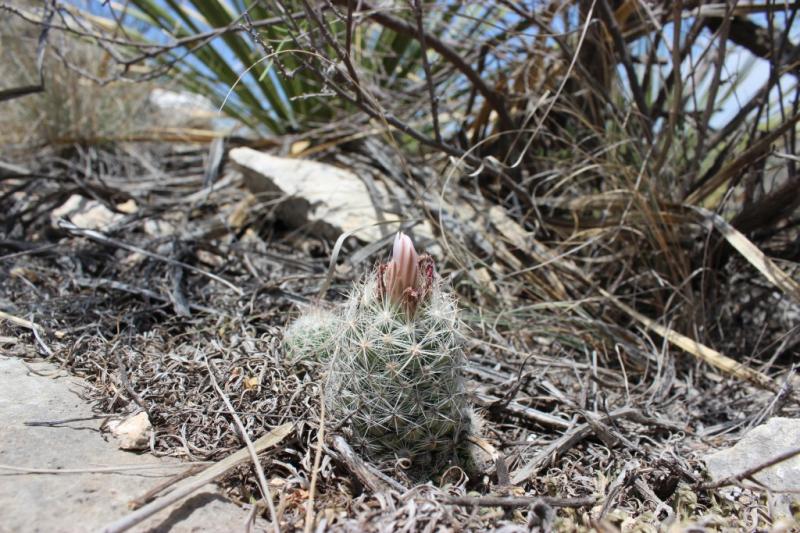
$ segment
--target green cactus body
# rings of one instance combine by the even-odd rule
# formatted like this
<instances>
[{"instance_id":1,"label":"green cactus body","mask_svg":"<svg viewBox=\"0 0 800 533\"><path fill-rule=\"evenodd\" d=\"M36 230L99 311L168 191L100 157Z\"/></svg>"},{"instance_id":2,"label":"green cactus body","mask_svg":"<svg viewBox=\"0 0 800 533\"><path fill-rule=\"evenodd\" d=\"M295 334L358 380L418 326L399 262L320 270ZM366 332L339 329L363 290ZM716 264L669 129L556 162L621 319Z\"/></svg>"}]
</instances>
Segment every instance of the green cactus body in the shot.
<instances>
[{"instance_id":1,"label":"green cactus body","mask_svg":"<svg viewBox=\"0 0 800 533\"><path fill-rule=\"evenodd\" d=\"M340 321L338 316L332 312L321 308L313 308L305 312L292 323L285 331L283 342L288 362L292 364L308 361L312 362L327 363L331 355L336 331L340 326Z\"/></svg>"},{"instance_id":2,"label":"green cactus body","mask_svg":"<svg viewBox=\"0 0 800 533\"><path fill-rule=\"evenodd\" d=\"M454 298L443 289L440 281L434 279L412 312L383 296L381 270L370 275L351 295L342 314L340 325L334 339L334 354L331 359L329 387L326 393L327 404L334 417L341 422L346 420L352 432L354 444L375 462L407 462L409 476L429 475L450 463L456 462L465 448L470 416L463 384L464 355L462 346L463 330Z\"/></svg>"}]
</instances>

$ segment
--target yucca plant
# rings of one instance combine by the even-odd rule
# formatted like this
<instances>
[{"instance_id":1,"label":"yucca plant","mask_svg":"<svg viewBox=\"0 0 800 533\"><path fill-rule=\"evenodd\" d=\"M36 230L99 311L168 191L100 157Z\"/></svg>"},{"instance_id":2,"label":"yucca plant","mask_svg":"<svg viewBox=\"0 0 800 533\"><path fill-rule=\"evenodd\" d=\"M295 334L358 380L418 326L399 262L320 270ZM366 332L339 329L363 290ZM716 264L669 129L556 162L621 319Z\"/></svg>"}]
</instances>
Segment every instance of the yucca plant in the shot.
<instances>
[{"instance_id":1,"label":"yucca plant","mask_svg":"<svg viewBox=\"0 0 800 533\"><path fill-rule=\"evenodd\" d=\"M352 108L332 92L326 77L347 63L346 75L358 80L363 86L403 88L403 80L422 74L421 49L417 40L375 23L361 23L348 28L342 20L320 21L330 9L324 6L297 1L268 3L239 0L165 1L135 0L124 9L112 7L117 18L122 15L128 30L137 34L143 43L166 47L164 52L156 54L160 63L171 67L177 78L188 90L202 94L218 104L223 112L254 128L278 134L296 132L324 125L337 114ZM454 7L437 15L445 27L453 21L456 13L467 9ZM344 49L345 39L350 48ZM314 47L306 40L313 39Z\"/></svg>"}]
</instances>

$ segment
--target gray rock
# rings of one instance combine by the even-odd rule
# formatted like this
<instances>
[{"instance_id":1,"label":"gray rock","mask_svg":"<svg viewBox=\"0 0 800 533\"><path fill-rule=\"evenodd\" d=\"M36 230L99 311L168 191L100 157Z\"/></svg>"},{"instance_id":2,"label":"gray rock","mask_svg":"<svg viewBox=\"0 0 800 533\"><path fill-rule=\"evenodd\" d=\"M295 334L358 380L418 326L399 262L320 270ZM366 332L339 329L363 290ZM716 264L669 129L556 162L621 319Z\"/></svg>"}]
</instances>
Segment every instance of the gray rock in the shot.
<instances>
[{"instance_id":1,"label":"gray rock","mask_svg":"<svg viewBox=\"0 0 800 533\"><path fill-rule=\"evenodd\" d=\"M759 466L784 453L800 448L800 419L774 417L750 431L733 447L710 454L704 458L710 476L715 482ZM785 492L800 491L800 454L792 458L760 471L753 476L756 480L775 492Z\"/></svg>"},{"instance_id":2,"label":"gray rock","mask_svg":"<svg viewBox=\"0 0 800 533\"><path fill-rule=\"evenodd\" d=\"M380 209L391 204L389 196L403 196L399 191L388 191L383 183L375 184L372 194L364 182L354 173L344 168L309 160L278 157L241 146L230 150L229 157L244 177L248 189L263 202L284 198L276 210L277 217L293 227L309 226L326 238L335 239L342 233L381 221L399 220L399 216L383 213ZM382 227L373 225L358 232L355 236L364 241L373 242L397 230L397 225L386 225ZM415 227L414 231L422 238L432 237L432 229L426 222Z\"/></svg>"},{"instance_id":3,"label":"gray rock","mask_svg":"<svg viewBox=\"0 0 800 533\"><path fill-rule=\"evenodd\" d=\"M82 473L37 474L0 469L0 533L40 531L45 532L70 532L95 531L130 512L128 503L183 469L173 466L179 461L159 459L147 454L134 454L119 450L113 440L107 443L100 431L101 420L68 421L53 425L25 425L31 422L54 421L92 417L91 407L74 392L88 386L84 381L68 376L50 364L31 365L36 371L57 378L34 375L19 359L0 357L0 466L8 467L48 469L86 469L112 467L159 465L156 469ZM185 500L163 510L132 530L182 532L243 530L248 512L225 499L213 485L207 485ZM264 529L264 521L258 521L256 530Z\"/></svg>"},{"instance_id":4,"label":"gray rock","mask_svg":"<svg viewBox=\"0 0 800 533\"><path fill-rule=\"evenodd\" d=\"M119 448L123 450L141 450L146 449L149 443L152 432L152 425L146 412L140 412L123 420L115 420L107 423L113 435L117 438Z\"/></svg>"}]
</instances>

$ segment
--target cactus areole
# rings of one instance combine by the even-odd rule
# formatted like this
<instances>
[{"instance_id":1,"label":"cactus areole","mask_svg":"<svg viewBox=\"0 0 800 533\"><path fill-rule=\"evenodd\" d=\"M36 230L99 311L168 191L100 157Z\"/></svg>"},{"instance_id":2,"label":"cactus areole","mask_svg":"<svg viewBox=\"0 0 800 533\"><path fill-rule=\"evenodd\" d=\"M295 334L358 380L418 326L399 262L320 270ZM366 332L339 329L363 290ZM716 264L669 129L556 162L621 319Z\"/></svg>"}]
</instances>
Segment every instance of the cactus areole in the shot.
<instances>
[{"instance_id":1,"label":"cactus areole","mask_svg":"<svg viewBox=\"0 0 800 533\"><path fill-rule=\"evenodd\" d=\"M339 316L339 326L332 334L328 387L325 397L335 421L347 428L354 445L372 460L384 466L400 466L413 479L429 477L448 465L461 464L471 417L463 385L463 325L459 318L455 299L435 272L432 257L425 255L418 255L410 238L400 232L395 238L391 260L375 269L352 292Z\"/></svg>"}]
</instances>

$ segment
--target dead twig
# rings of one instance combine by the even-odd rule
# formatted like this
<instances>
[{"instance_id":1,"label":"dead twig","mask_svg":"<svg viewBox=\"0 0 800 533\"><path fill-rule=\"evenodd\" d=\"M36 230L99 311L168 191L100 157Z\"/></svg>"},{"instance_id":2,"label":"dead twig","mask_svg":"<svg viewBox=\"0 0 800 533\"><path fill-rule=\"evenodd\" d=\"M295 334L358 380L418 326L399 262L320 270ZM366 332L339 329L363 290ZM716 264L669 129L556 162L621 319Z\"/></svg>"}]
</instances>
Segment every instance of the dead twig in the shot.
<instances>
[{"instance_id":1,"label":"dead twig","mask_svg":"<svg viewBox=\"0 0 800 533\"><path fill-rule=\"evenodd\" d=\"M239 432L246 445L246 448L254 465L263 497L266 500L275 533L280 533L280 527L272 498L271 492L256 450L247 434L246 430L235 410L228 397L219 386L214 375L214 371L207 359L205 360L211 383L214 388L223 400L229 412L233 418Z\"/></svg>"},{"instance_id":2,"label":"dead twig","mask_svg":"<svg viewBox=\"0 0 800 533\"><path fill-rule=\"evenodd\" d=\"M154 291L144 288L135 286L122 282L114 280L102 278L94 278L90 279L82 278L75 278L74 283L79 286L96 289L106 288L136 295L142 297L166 303L170 303L170 298ZM188 307L192 309L213 315L221 316L226 314L222 311L189 302Z\"/></svg>"},{"instance_id":3,"label":"dead twig","mask_svg":"<svg viewBox=\"0 0 800 533\"><path fill-rule=\"evenodd\" d=\"M543 496L515 497L493 496L480 496L476 497L466 496L444 498L444 504L483 507L498 507L509 508L526 507L541 502L552 507L571 508L580 508L589 507L595 504L599 500L595 496L580 498L566 498Z\"/></svg>"},{"instance_id":4,"label":"dead twig","mask_svg":"<svg viewBox=\"0 0 800 533\"><path fill-rule=\"evenodd\" d=\"M574 427L536 455L533 459L514 473L511 478L512 484L519 484L525 482L540 468L549 461L555 460L594 432L595 422L607 423L619 418L627 418L632 419L639 423L647 423L660 426L670 425L656 419L651 420L644 416L640 410L632 407L623 407L599 417L591 423L587 422Z\"/></svg>"},{"instance_id":5,"label":"dead twig","mask_svg":"<svg viewBox=\"0 0 800 533\"><path fill-rule=\"evenodd\" d=\"M118 340L108 351L112 353L117 363L120 380L124 387L129 393L136 404L139 405L150 417L150 412L141 397L134 389L129 379L127 369L121 355L117 349L119 342Z\"/></svg>"},{"instance_id":6,"label":"dead twig","mask_svg":"<svg viewBox=\"0 0 800 533\"><path fill-rule=\"evenodd\" d=\"M168 506L185 498L200 488L220 477L232 469L249 459L251 453L248 449L244 448L211 466L177 486L172 492L153 501L137 510L106 526L100 530L106 533L119 533L127 530ZM292 432L294 423L287 423L273 429L253 443L253 449L258 453L278 444Z\"/></svg>"},{"instance_id":7,"label":"dead twig","mask_svg":"<svg viewBox=\"0 0 800 533\"><path fill-rule=\"evenodd\" d=\"M145 494L128 502L130 510L135 510L150 502L159 494L176 483L190 476L197 474L204 466L200 464L195 464L182 472L175 475L169 479L147 491Z\"/></svg>"},{"instance_id":8,"label":"dead twig","mask_svg":"<svg viewBox=\"0 0 800 533\"><path fill-rule=\"evenodd\" d=\"M304 529L305 533L310 533L313 527L315 515L314 508L314 503L316 492L316 486L321 462L324 439L325 421L325 399L324 394L327 383L320 388L320 407L319 424L317 436L317 443L311 474L311 478L308 497L306 504L306 512Z\"/></svg>"},{"instance_id":9,"label":"dead twig","mask_svg":"<svg viewBox=\"0 0 800 533\"><path fill-rule=\"evenodd\" d=\"M383 492L390 488L401 492L405 490L403 486L394 480L382 474L371 466L358 456L343 437L336 435L333 440L334 449L338 452L339 458L358 479L366 487L374 493Z\"/></svg>"},{"instance_id":10,"label":"dead twig","mask_svg":"<svg viewBox=\"0 0 800 533\"><path fill-rule=\"evenodd\" d=\"M139 253L156 260L162 261L173 266L179 266L220 283L232 289L237 295L242 296L244 291L232 283L214 274L187 264L121 241L107 236L94 230L81 228L63 219L58 219L58 227L76 235L86 237L101 243L121 248L132 252Z\"/></svg>"},{"instance_id":11,"label":"dead twig","mask_svg":"<svg viewBox=\"0 0 800 533\"><path fill-rule=\"evenodd\" d=\"M24 467L0 464L0 470L2 470L24 474L73 474L96 473L107 473L144 470L164 469L180 467L184 467L186 463L177 463L173 464L165 463L163 464L141 465L125 465L113 467L70 468L46 468ZM195 465L204 465L212 463L195 463Z\"/></svg>"},{"instance_id":12,"label":"dead twig","mask_svg":"<svg viewBox=\"0 0 800 533\"><path fill-rule=\"evenodd\" d=\"M490 408L498 407L502 410L529 420L539 424L560 429L566 429L570 427L570 422L561 418L521 404L515 401L506 401L500 398L480 392L474 392L471 396L477 404L483 407Z\"/></svg>"},{"instance_id":13,"label":"dead twig","mask_svg":"<svg viewBox=\"0 0 800 533\"><path fill-rule=\"evenodd\" d=\"M503 96L489 87L482 77L468 64L460 54L435 36L425 33L420 33L419 29L402 20L373 7L366 2L362 1L356 3L359 8L358 13L364 13L376 22L402 35L408 36L418 40L426 46L440 54L443 58L449 62L469 80L477 90L490 104L493 110L498 114L503 129L511 131L514 127L514 123L507 110ZM354 0L337 0L333 3L340 5L348 4Z\"/></svg>"},{"instance_id":14,"label":"dead twig","mask_svg":"<svg viewBox=\"0 0 800 533\"><path fill-rule=\"evenodd\" d=\"M57 427L74 422L80 422L92 420L104 419L109 418L105 415L93 415L95 416L84 417L80 417L56 420L48 421L26 421L23 425L31 427ZM36 374L40 375L44 376L44 374Z\"/></svg>"},{"instance_id":15,"label":"dead twig","mask_svg":"<svg viewBox=\"0 0 800 533\"><path fill-rule=\"evenodd\" d=\"M6 320L12 323L25 328L35 331L41 328L37 325L31 321L17 317L13 315L0 311L0 319Z\"/></svg>"}]
</instances>

